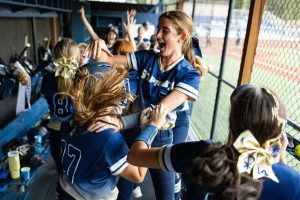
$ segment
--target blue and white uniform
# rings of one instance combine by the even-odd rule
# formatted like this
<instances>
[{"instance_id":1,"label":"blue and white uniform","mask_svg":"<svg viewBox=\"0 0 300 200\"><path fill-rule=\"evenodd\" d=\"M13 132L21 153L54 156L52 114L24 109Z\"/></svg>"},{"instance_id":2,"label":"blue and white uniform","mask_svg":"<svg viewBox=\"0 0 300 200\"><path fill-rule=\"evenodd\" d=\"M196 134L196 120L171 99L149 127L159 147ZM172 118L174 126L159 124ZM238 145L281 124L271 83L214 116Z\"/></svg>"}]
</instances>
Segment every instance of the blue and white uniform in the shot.
<instances>
[{"instance_id":1,"label":"blue and white uniform","mask_svg":"<svg viewBox=\"0 0 300 200\"><path fill-rule=\"evenodd\" d=\"M41 93L42 95L47 101L49 108L51 116L51 118L57 119L64 122L65 121L69 121L72 117L74 113L74 108L71 100L70 97L66 96L65 98L60 97L60 96L58 92L57 84L54 73L46 73L43 77L41 89Z\"/></svg>"},{"instance_id":2,"label":"blue and white uniform","mask_svg":"<svg viewBox=\"0 0 300 200\"><path fill-rule=\"evenodd\" d=\"M116 177L126 168L128 164L126 160L128 152L128 148L121 134L113 129L107 129L99 133L93 132L87 132L86 128L78 127L69 132L70 129L66 132L62 134L61 151L61 156L63 167L63 176L60 177L60 186L71 196L76 199L116 199L117 197L118 191L116 187Z\"/></svg>"},{"instance_id":3,"label":"blue and white uniform","mask_svg":"<svg viewBox=\"0 0 300 200\"><path fill-rule=\"evenodd\" d=\"M185 142L187 138L189 130L190 122L190 117L192 112L193 102L189 101L188 102L188 109L177 111L176 115L177 115L175 126L173 129L173 144L176 144ZM181 185L181 175L180 173L176 173L175 180L175 188L174 192L175 200L179 200L180 199ZM194 49L195 57L198 56L202 59L202 54L201 49L199 45L199 41L196 37L192 37L192 45Z\"/></svg>"},{"instance_id":4,"label":"blue and white uniform","mask_svg":"<svg viewBox=\"0 0 300 200\"><path fill-rule=\"evenodd\" d=\"M193 160L196 156L201 156L201 152L205 152L203 151L212 143L209 141L200 140L202 141L192 142L180 143L175 145L165 146L160 149L159 156L159 162L161 169L168 171L183 172L184 172L189 169L188 168L192 166Z\"/></svg>"},{"instance_id":5,"label":"blue and white uniform","mask_svg":"<svg viewBox=\"0 0 300 200\"><path fill-rule=\"evenodd\" d=\"M164 98L174 90L177 90L187 95L189 100L195 101L197 99L200 75L197 71L183 56L165 69L162 67L160 59L160 54L152 51L138 51L134 53L127 54L127 57L129 68L138 72L140 76L139 85L139 94L138 98L134 103L134 107L133 111L140 111L150 106L150 104L156 105ZM174 193L175 173L169 173L161 170L153 169L149 169L157 198L157 199L170 200L174 199ZM175 127L176 115L176 111L188 109L187 101L179 106L167 115L169 127L165 130L160 130L157 135L152 144L152 147L160 147L167 144L172 144L173 138L173 132L172 127ZM118 183L121 195L125 196L125 194L130 188L127 183L121 183L123 182L127 182L122 179ZM128 134L124 133L125 137L129 137L127 141L133 140L129 138L141 132L137 130L130 130ZM121 198L124 199L129 198L132 193L128 193L127 197ZM126 187L126 189L121 189Z\"/></svg>"},{"instance_id":6,"label":"blue and white uniform","mask_svg":"<svg viewBox=\"0 0 300 200\"><path fill-rule=\"evenodd\" d=\"M70 97L66 96L66 98L61 98L58 92L57 83L54 76L54 73L46 73L43 78L41 92L42 96L44 96L48 103L52 121L53 120L56 119L60 121L65 122L69 121L72 117L74 113L74 108ZM95 63L90 63L86 65L87 68L91 74L95 74L100 73L104 74L111 68L111 64L104 62L93 62ZM128 92L134 91L136 95L137 87L137 79L135 76L131 75L125 83L125 87ZM120 103L121 107L124 103L124 101L121 101ZM127 101L125 100L125 107Z\"/></svg>"},{"instance_id":7,"label":"blue and white uniform","mask_svg":"<svg viewBox=\"0 0 300 200\"><path fill-rule=\"evenodd\" d=\"M259 200L295 200L300 199L300 174L296 171L290 167L285 164L281 163L277 163L272 165L273 170L279 180L279 184L270 179L264 179L263 184L263 188ZM201 156L201 152L211 143L204 141L200 141L196 142L190 142L178 144L171 146L165 146L160 149L159 156L159 161L161 168L168 171L185 172L189 171L189 170L192 165L193 159L198 156L202 157ZM186 199L197 200L201 199L205 199L209 194L204 191L200 186L194 184L189 188L187 188L189 192ZM188 182L192 183L191 181Z\"/></svg>"},{"instance_id":8,"label":"blue and white uniform","mask_svg":"<svg viewBox=\"0 0 300 200\"><path fill-rule=\"evenodd\" d=\"M49 139L51 155L54 158L59 174L62 168L61 163L59 158L60 150L60 146L61 136L59 132L62 127L68 126L68 123L72 118L74 114L74 109L73 104L69 95L63 98L59 95L56 78L54 73L49 72L49 73L44 74L42 81L41 94L47 101L50 112L51 118L51 122L46 125L50 128L49 133L50 136ZM105 73L109 70L111 66L109 63L99 62L94 62L86 65L86 66L90 73L94 74L97 73Z\"/></svg>"},{"instance_id":9,"label":"blue and white uniform","mask_svg":"<svg viewBox=\"0 0 300 200\"><path fill-rule=\"evenodd\" d=\"M59 174L62 170L62 166L59 158L60 150L60 142L61 138L60 131L61 127L67 126L69 121L73 116L74 112L74 108L72 103L70 97L61 98L58 92L57 84L54 72L53 74L50 72L43 75L41 90L41 95L46 99L50 112L51 121L47 125L49 132L49 141L50 151L53 158L57 168Z\"/></svg>"},{"instance_id":10,"label":"blue and white uniform","mask_svg":"<svg viewBox=\"0 0 300 200\"><path fill-rule=\"evenodd\" d=\"M177 90L185 94L189 97L189 100L195 101L198 96L198 89L199 85L200 75L197 71L183 56L171 65L165 70L161 65L159 53L151 51L138 51L138 52L127 54L129 67L131 69L138 71L140 75L140 100L141 106L139 109L141 110L150 106L150 104L156 105L165 97L174 90ZM175 110L181 109L185 106L182 104Z\"/></svg>"},{"instance_id":11,"label":"blue and white uniform","mask_svg":"<svg viewBox=\"0 0 300 200\"><path fill-rule=\"evenodd\" d=\"M292 168L282 163L277 163L272 166L273 171L274 171L276 176L279 180L279 184L270 179L265 179L263 183L263 189L259 199L262 200L270 200L268 199L277 200L296 200L300 199L300 174Z\"/></svg>"}]
</instances>

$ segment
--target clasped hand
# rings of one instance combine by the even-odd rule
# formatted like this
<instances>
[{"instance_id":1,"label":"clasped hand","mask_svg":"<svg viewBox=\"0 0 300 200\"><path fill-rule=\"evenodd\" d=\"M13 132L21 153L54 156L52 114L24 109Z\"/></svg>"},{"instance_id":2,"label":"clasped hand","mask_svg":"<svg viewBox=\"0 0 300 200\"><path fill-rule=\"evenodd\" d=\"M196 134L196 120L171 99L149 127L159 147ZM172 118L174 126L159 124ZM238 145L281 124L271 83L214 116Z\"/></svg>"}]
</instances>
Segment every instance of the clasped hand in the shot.
<instances>
[{"instance_id":1,"label":"clasped hand","mask_svg":"<svg viewBox=\"0 0 300 200\"><path fill-rule=\"evenodd\" d=\"M149 107L143 110L141 114L140 120L141 126L142 128L149 124L157 127L160 129L164 124L166 120L167 110L163 103L159 104L154 108Z\"/></svg>"}]
</instances>

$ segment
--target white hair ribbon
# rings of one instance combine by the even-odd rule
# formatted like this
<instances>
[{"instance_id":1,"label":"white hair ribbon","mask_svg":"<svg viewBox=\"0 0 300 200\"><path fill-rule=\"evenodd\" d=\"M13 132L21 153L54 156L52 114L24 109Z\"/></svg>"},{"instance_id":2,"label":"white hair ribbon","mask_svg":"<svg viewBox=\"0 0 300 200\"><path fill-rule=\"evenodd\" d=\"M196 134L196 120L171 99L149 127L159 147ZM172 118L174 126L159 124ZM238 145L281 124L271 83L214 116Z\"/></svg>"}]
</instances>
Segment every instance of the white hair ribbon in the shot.
<instances>
[{"instance_id":1,"label":"white hair ribbon","mask_svg":"<svg viewBox=\"0 0 300 200\"><path fill-rule=\"evenodd\" d=\"M55 67L56 65L55 77L60 76L62 76L64 78L73 78L75 75L76 71L78 67L78 64L76 60L74 59L59 58L54 61Z\"/></svg>"},{"instance_id":2,"label":"white hair ribbon","mask_svg":"<svg viewBox=\"0 0 300 200\"><path fill-rule=\"evenodd\" d=\"M250 175L252 171L252 178L257 179L264 177L269 178L276 182L280 182L279 181L274 173L272 168L272 164L279 162L280 158L280 154L281 146L280 137L275 138L268 140L261 146L253 135L249 130L245 130L247 131L242 132L236 140L233 145L240 154L238 160L237 166L240 174L246 172Z\"/></svg>"}]
</instances>

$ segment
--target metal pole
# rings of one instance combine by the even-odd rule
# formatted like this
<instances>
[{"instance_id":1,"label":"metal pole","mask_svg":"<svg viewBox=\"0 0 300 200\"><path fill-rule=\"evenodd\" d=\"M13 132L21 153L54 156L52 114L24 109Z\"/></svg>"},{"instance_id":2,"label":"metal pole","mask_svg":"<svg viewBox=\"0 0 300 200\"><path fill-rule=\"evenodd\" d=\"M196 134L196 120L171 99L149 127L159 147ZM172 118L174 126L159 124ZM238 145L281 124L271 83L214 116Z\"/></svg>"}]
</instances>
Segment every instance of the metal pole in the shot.
<instances>
[{"instance_id":1,"label":"metal pole","mask_svg":"<svg viewBox=\"0 0 300 200\"><path fill-rule=\"evenodd\" d=\"M218 110L220 94L221 92L221 87L223 76L224 67L226 55L228 40L229 31L231 18L233 4L233 0L229 0L229 4L227 20L226 25L224 41L223 45L221 62L220 66L220 70L218 79L218 83L217 87L215 104L214 107L214 111L213 115L211 131L210 135L210 139L213 139L215 130L215 127Z\"/></svg>"},{"instance_id":2,"label":"metal pole","mask_svg":"<svg viewBox=\"0 0 300 200\"><path fill-rule=\"evenodd\" d=\"M31 23L32 39L33 55L33 57L34 63L39 64L41 63L38 63L37 54L36 39L36 22L34 17L32 18L31 19Z\"/></svg>"},{"instance_id":3,"label":"metal pole","mask_svg":"<svg viewBox=\"0 0 300 200\"><path fill-rule=\"evenodd\" d=\"M194 16L196 4L196 0L193 0L193 4L192 15L192 19L194 22Z\"/></svg>"}]
</instances>

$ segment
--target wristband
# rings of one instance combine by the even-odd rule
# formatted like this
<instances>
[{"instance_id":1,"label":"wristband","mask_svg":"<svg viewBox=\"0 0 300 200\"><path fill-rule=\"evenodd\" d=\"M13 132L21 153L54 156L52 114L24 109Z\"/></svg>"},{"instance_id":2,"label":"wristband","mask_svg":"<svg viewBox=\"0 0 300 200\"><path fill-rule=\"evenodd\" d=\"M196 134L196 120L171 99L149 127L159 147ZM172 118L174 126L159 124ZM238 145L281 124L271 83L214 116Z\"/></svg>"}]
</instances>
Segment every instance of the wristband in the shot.
<instances>
[{"instance_id":1,"label":"wristband","mask_svg":"<svg viewBox=\"0 0 300 200\"><path fill-rule=\"evenodd\" d=\"M123 130L132 128L137 127L139 126L140 122L140 118L141 112L137 112L139 113L136 113L124 116L121 117L121 120L123 124Z\"/></svg>"},{"instance_id":2,"label":"wristband","mask_svg":"<svg viewBox=\"0 0 300 200\"><path fill-rule=\"evenodd\" d=\"M158 132L158 128L156 126L152 125L148 125L143 131L135 140L136 141L142 141L146 143L148 147L151 147L151 145Z\"/></svg>"}]
</instances>

